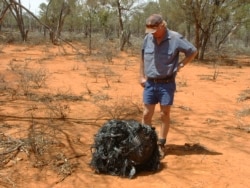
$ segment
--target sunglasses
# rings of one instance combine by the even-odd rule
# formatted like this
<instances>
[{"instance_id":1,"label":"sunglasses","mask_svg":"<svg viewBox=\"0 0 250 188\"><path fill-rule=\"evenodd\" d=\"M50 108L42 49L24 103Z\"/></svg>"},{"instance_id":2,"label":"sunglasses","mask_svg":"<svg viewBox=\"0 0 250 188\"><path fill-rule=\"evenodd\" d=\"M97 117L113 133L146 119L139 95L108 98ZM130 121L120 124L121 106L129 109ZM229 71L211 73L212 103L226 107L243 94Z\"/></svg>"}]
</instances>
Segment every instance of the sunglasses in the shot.
<instances>
[{"instance_id":1,"label":"sunglasses","mask_svg":"<svg viewBox=\"0 0 250 188\"><path fill-rule=\"evenodd\" d=\"M146 28L148 28L156 30L162 26L161 22L160 24L156 25L146 25Z\"/></svg>"}]
</instances>

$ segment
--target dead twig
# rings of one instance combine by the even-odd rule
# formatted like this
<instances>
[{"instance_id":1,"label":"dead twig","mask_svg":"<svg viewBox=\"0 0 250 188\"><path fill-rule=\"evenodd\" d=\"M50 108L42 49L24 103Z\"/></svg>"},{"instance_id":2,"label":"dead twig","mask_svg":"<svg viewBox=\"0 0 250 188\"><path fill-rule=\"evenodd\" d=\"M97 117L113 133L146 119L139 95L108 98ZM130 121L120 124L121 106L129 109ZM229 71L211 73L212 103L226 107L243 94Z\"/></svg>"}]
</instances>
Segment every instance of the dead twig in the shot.
<instances>
[{"instance_id":1,"label":"dead twig","mask_svg":"<svg viewBox=\"0 0 250 188\"><path fill-rule=\"evenodd\" d=\"M7 151L1 152L0 151L0 155L5 155L13 152L17 150L22 146L25 144L23 143L19 143L19 144L14 147L14 148L6 150Z\"/></svg>"}]
</instances>

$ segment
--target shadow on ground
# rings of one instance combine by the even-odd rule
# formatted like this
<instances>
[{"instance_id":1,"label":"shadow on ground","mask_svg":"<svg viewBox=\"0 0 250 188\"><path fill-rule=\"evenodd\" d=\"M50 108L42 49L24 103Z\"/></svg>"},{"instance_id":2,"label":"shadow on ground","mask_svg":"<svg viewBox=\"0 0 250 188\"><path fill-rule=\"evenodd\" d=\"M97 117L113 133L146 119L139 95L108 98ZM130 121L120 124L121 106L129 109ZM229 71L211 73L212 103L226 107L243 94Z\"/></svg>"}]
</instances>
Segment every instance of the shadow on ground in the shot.
<instances>
[{"instance_id":1,"label":"shadow on ground","mask_svg":"<svg viewBox=\"0 0 250 188\"><path fill-rule=\"evenodd\" d=\"M170 144L165 147L165 151L166 155L193 155L197 154L197 155L201 154L212 155L222 155L222 153L214 151L209 150L205 147L201 145L198 143L186 143L183 145L178 145Z\"/></svg>"}]
</instances>

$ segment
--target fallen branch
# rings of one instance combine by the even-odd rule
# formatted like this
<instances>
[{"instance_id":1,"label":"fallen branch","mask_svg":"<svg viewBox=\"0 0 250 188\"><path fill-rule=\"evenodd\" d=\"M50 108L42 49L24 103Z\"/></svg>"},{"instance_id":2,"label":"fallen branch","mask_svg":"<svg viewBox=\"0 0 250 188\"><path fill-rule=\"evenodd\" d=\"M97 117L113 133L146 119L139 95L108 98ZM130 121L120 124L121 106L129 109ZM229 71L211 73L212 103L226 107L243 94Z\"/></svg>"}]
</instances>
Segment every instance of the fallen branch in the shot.
<instances>
[{"instance_id":1,"label":"fallen branch","mask_svg":"<svg viewBox=\"0 0 250 188\"><path fill-rule=\"evenodd\" d=\"M18 145L13 148L3 152L0 152L0 155L5 155L13 152L17 150L22 146L25 144L23 143L19 143Z\"/></svg>"}]
</instances>

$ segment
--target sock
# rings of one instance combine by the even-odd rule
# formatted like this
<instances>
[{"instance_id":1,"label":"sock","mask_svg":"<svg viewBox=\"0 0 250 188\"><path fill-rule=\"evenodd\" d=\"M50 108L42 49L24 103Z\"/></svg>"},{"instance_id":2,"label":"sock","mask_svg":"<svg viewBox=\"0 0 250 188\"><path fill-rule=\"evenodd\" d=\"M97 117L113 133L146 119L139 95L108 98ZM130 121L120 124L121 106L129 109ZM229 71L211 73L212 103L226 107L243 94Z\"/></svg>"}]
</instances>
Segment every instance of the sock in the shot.
<instances>
[{"instance_id":1,"label":"sock","mask_svg":"<svg viewBox=\"0 0 250 188\"><path fill-rule=\"evenodd\" d=\"M158 145L165 145L166 143L166 139L158 139Z\"/></svg>"}]
</instances>

